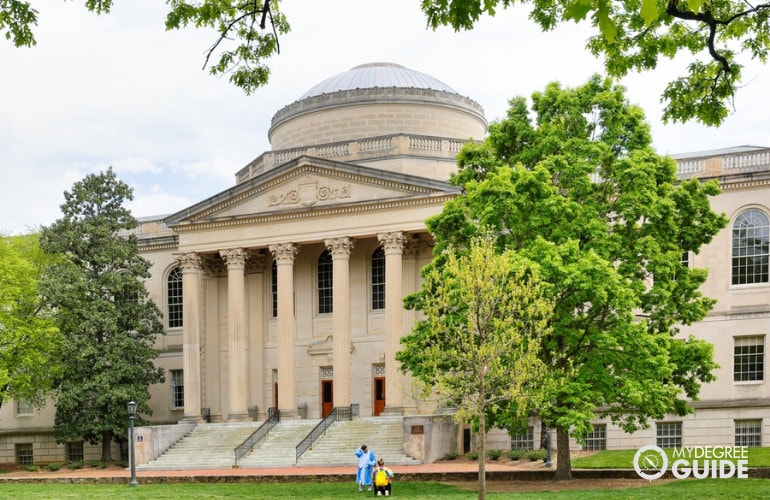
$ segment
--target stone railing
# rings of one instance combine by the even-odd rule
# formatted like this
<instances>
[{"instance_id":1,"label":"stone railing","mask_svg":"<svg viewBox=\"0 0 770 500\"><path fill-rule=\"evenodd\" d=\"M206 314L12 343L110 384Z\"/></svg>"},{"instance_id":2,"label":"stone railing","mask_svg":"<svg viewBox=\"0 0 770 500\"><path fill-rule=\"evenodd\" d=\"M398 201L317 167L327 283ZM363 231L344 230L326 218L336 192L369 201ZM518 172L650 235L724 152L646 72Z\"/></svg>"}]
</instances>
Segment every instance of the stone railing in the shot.
<instances>
[{"instance_id":1,"label":"stone railing","mask_svg":"<svg viewBox=\"0 0 770 500\"><path fill-rule=\"evenodd\" d=\"M457 139L414 135L396 134L343 142L265 152L242 169L236 173L236 183L239 184L276 167L304 155L341 161L367 160L400 154L408 154L445 159L453 159L467 141Z\"/></svg>"},{"instance_id":2,"label":"stone railing","mask_svg":"<svg viewBox=\"0 0 770 500\"><path fill-rule=\"evenodd\" d=\"M733 173L746 172L770 169L770 149L756 149L750 151L736 152L698 158L682 158L677 160L679 177L702 177L720 175L725 175Z\"/></svg>"}]
</instances>

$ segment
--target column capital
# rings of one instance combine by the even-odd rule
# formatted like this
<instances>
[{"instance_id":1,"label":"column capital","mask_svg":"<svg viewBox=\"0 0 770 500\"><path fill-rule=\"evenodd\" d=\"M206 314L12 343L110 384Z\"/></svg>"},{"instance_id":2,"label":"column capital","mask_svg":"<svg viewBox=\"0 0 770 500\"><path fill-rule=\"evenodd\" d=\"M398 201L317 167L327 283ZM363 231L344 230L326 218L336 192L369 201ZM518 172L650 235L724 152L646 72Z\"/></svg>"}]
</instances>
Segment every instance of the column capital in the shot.
<instances>
[{"instance_id":1,"label":"column capital","mask_svg":"<svg viewBox=\"0 0 770 500\"><path fill-rule=\"evenodd\" d=\"M407 239L406 235L400 231L381 233L377 235L379 243L381 242L386 253L400 253L403 251L404 245Z\"/></svg>"},{"instance_id":2,"label":"column capital","mask_svg":"<svg viewBox=\"0 0 770 500\"><path fill-rule=\"evenodd\" d=\"M331 253L334 260L340 258L345 259L349 258L351 252L354 246L354 242L352 238L348 237L341 237L337 238L333 238L325 240L324 244Z\"/></svg>"},{"instance_id":3,"label":"column capital","mask_svg":"<svg viewBox=\"0 0 770 500\"><path fill-rule=\"evenodd\" d=\"M193 253L186 253L181 255L177 255L175 258L182 270L182 272L196 272L200 270L202 266L202 260L200 256L196 253L192 252Z\"/></svg>"},{"instance_id":4,"label":"column capital","mask_svg":"<svg viewBox=\"0 0 770 500\"><path fill-rule=\"evenodd\" d=\"M280 243L278 244L269 245L269 249L278 264L293 264L295 258L297 253L297 246L293 243Z\"/></svg>"},{"instance_id":5,"label":"column capital","mask_svg":"<svg viewBox=\"0 0 770 500\"><path fill-rule=\"evenodd\" d=\"M247 252L242 248L229 248L231 249L219 250L220 255L226 263L228 269L239 268L244 268L246 262L247 256Z\"/></svg>"}]
</instances>

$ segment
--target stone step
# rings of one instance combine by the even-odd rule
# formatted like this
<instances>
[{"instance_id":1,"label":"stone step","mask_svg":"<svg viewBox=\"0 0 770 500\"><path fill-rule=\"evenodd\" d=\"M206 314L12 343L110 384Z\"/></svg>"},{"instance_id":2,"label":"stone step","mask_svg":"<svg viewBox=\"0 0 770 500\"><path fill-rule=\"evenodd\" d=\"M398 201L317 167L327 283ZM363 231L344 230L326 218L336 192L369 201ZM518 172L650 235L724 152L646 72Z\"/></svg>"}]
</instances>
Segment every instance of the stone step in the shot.
<instances>
[{"instance_id":1,"label":"stone step","mask_svg":"<svg viewBox=\"0 0 770 500\"><path fill-rule=\"evenodd\" d=\"M260 426L262 422L201 424L156 460L138 466L138 470L177 470L199 468L256 467L276 467L297 465L310 466L339 465L355 467L357 462L354 452L365 442L378 458L384 458L389 465L421 463L403 453L403 427L401 417L367 417L334 422L300 458L296 460L296 447L321 420L288 420L280 422L235 465L234 450Z\"/></svg>"}]
</instances>

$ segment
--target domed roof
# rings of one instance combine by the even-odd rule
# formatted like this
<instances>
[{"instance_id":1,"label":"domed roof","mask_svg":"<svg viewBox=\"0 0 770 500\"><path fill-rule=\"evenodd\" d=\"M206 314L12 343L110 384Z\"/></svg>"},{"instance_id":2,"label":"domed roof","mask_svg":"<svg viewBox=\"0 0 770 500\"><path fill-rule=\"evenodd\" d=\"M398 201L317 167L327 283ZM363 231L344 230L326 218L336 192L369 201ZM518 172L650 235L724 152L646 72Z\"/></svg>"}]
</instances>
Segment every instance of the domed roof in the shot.
<instances>
[{"instance_id":1,"label":"domed roof","mask_svg":"<svg viewBox=\"0 0 770 500\"><path fill-rule=\"evenodd\" d=\"M357 66L348 71L329 78L316 85L303 95L300 100L319 95L354 89L399 87L400 88L421 88L447 92L457 94L455 90L435 78L420 72L412 70L398 64L386 63L370 63Z\"/></svg>"}]
</instances>

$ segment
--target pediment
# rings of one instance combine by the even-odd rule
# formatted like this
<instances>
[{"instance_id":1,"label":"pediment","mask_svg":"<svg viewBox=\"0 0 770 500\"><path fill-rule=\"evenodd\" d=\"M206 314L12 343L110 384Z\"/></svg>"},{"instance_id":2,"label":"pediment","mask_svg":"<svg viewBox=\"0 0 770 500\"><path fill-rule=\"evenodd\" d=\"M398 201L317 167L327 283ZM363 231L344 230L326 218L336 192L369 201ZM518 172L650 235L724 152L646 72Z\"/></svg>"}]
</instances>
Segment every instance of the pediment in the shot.
<instances>
[{"instance_id":1,"label":"pediment","mask_svg":"<svg viewBox=\"0 0 770 500\"><path fill-rule=\"evenodd\" d=\"M264 216L279 212L296 211L309 211L336 205L351 205L375 203L402 198L425 196L453 192L457 189L445 182L349 164L309 157L300 157L260 176L255 177L228 190L170 217L167 221L169 225Z\"/></svg>"}]
</instances>

